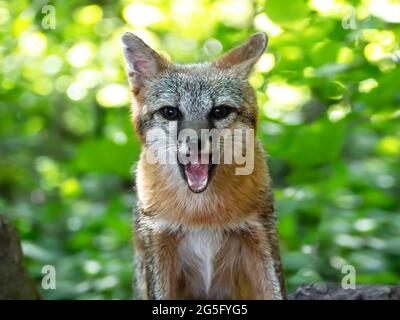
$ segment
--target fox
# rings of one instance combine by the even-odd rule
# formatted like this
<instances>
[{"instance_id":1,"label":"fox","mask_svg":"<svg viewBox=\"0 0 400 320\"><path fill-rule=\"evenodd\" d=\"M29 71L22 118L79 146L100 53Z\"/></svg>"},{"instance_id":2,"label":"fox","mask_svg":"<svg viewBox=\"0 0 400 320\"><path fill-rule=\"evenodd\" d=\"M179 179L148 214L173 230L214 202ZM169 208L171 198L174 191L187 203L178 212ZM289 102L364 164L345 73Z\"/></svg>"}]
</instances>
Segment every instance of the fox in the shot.
<instances>
[{"instance_id":1,"label":"fox","mask_svg":"<svg viewBox=\"0 0 400 320\"><path fill-rule=\"evenodd\" d=\"M175 63L153 49L133 33L125 32L121 39L127 70L129 86L132 93L131 120L142 149L136 169L137 204L133 217L134 257L134 284L135 298L154 300L198 299L216 300L257 299L286 299L286 291L277 230L272 185L265 151L258 139L254 139L253 147L246 147L242 139L227 139L226 133L242 130L257 132L258 108L255 90L250 86L249 78L255 65L267 47L268 39L266 34L261 32L252 35L245 41L213 61L189 64ZM238 161L222 161L227 146L234 147L233 156L239 153L253 158L253 168L248 174L237 174L243 164ZM175 161L150 161L148 155L151 149L168 152ZM189 130L197 134L174 138L182 130ZM155 131L165 133L165 137L150 135ZM204 130L217 132L213 136L202 134ZM214 161L214 154L219 154L219 161ZM212 140L218 140L220 144L215 144ZM161 146L160 142L169 142Z\"/></svg>"}]
</instances>

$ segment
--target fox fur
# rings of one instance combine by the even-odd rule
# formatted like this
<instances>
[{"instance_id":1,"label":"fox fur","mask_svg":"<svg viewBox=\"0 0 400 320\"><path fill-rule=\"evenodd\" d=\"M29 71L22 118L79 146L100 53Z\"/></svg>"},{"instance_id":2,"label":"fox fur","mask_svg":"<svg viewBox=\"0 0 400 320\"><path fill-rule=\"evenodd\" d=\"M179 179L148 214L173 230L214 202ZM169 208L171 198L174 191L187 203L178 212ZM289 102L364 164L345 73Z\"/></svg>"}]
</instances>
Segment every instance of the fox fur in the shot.
<instances>
[{"instance_id":1,"label":"fox fur","mask_svg":"<svg viewBox=\"0 0 400 320\"><path fill-rule=\"evenodd\" d=\"M160 115L160 109L166 106L178 107L182 116L181 127L192 127L194 123L215 128L219 130L239 128L256 129L258 108L255 93L247 79L253 67L266 48L268 39L264 33L254 34L245 42L214 61L196 64L183 65L171 63L148 46L139 38L131 33L124 33L122 40L128 71L128 77L133 96L132 120L136 133L142 144L142 152L137 168L136 184L138 199L137 209L134 215L135 277L135 296L140 299L284 299L286 294L277 233L273 194L265 153L260 143L256 140L253 150L246 150L254 155L254 169L250 175L235 175L236 164L218 164L204 191L197 193L191 191L176 164L153 164L146 161L145 152L152 142L146 139L146 133L155 128L159 128L170 134L169 121ZM206 120L211 109L217 105L229 105L232 111L226 118L211 122Z\"/></svg>"}]
</instances>

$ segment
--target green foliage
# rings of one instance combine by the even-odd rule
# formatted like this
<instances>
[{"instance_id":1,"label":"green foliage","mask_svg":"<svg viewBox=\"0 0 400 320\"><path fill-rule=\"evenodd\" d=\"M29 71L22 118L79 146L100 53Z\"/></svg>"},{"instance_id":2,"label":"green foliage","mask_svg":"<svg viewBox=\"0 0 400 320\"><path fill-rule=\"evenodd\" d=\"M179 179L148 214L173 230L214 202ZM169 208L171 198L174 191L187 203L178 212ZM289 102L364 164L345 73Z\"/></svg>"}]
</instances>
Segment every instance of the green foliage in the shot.
<instances>
[{"instance_id":1,"label":"green foliage","mask_svg":"<svg viewBox=\"0 0 400 320\"><path fill-rule=\"evenodd\" d=\"M314 281L341 281L341 266L348 264L356 266L358 283L400 283L400 166L400 117L399 20L391 14L400 4L387 0L379 1L379 11L373 1L348 1L208 0L101 1L99 5L86 1L50 1L56 10L56 29L42 29L42 7L46 1L0 1L0 211L10 216L20 230L29 269L40 284L42 265L53 264L57 271L57 290L41 290L44 298L71 298L75 299L130 298L132 277L131 212L135 202L134 169L140 148L131 128L128 89L119 38L124 31L132 31L141 36L152 46L180 63L210 60L257 31L266 31L270 37L268 51L262 57L250 81L256 89L260 108L259 135L269 153L276 197L284 263L289 289L293 290L297 285Z\"/></svg>"},{"instance_id":2,"label":"green foliage","mask_svg":"<svg viewBox=\"0 0 400 320\"><path fill-rule=\"evenodd\" d=\"M295 22L301 21L306 18L309 13L309 9L306 2L302 0L292 0L290 4L283 11L282 1L276 0L265 0L265 11L269 18L274 22L281 25L286 25L290 26Z\"/></svg>"}]
</instances>

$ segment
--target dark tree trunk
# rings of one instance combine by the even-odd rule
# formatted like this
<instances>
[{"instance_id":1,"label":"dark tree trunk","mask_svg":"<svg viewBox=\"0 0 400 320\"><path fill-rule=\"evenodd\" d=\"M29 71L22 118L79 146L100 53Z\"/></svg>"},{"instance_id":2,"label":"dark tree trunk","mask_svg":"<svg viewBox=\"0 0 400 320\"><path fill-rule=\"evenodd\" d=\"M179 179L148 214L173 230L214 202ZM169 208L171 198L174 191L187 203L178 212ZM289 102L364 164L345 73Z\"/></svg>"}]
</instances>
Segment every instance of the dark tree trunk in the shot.
<instances>
[{"instance_id":1,"label":"dark tree trunk","mask_svg":"<svg viewBox=\"0 0 400 320\"><path fill-rule=\"evenodd\" d=\"M17 230L5 217L0 215L0 299L40 299L36 286L32 279L30 278L23 265L23 255Z\"/></svg>"}]
</instances>

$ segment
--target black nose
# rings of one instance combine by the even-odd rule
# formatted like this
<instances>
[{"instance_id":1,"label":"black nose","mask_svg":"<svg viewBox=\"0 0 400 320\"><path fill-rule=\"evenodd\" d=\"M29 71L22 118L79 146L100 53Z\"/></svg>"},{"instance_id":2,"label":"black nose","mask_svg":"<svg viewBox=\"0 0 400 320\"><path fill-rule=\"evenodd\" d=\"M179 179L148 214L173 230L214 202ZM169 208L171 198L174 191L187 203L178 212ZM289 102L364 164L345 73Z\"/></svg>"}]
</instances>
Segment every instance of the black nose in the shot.
<instances>
[{"instance_id":1,"label":"black nose","mask_svg":"<svg viewBox=\"0 0 400 320\"><path fill-rule=\"evenodd\" d=\"M191 152L198 151L196 152L200 153L202 149L202 143L201 139L196 139L192 140L189 140L188 143L189 147L191 151Z\"/></svg>"},{"instance_id":2,"label":"black nose","mask_svg":"<svg viewBox=\"0 0 400 320\"><path fill-rule=\"evenodd\" d=\"M201 139L198 139L197 144L198 142L198 151L199 153L202 149L202 144Z\"/></svg>"}]
</instances>

